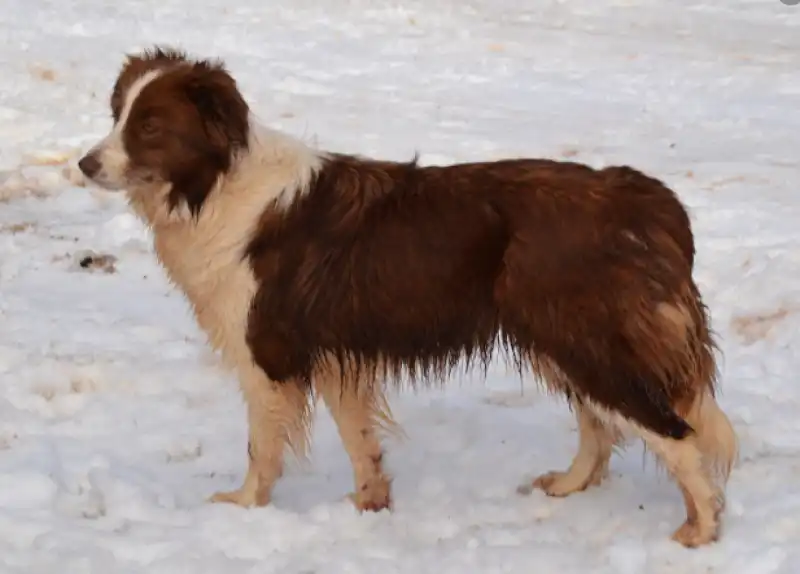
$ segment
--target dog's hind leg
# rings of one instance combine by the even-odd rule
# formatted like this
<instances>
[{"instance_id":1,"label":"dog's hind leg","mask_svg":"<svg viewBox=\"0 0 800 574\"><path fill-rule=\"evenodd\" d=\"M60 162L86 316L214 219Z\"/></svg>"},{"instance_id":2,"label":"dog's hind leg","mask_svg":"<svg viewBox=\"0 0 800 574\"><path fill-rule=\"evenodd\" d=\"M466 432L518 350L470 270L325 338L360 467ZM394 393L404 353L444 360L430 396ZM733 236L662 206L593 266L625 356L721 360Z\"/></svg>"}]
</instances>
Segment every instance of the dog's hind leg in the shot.
<instances>
[{"instance_id":1,"label":"dog's hind leg","mask_svg":"<svg viewBox=\"0 0 800 574\"><path fill-rule=\"evenodd\" d=\"M391 481L383 469L383 451L380 440L381 427L392 427L394 423L378 382L371 384L355 382L345 383L338 373L326 369L315 376L315 387L323 399L336 424L345 449L350 459L354 474L355 490L348 496L359 511L378 511L391 508Z\"/></svg>"},{"instance_id":2,"label":"dog's hind leg","mask_svg":"<svg viewBox=\"0 0 800 574\"><path fill-rule=\"evenodd\" d=\"M694 392L675 402L657 400L657 389L626 385L624 395L620 395L619 407L601 407L594 403L588 404L599 418L640 436L649 450L657 456L677 483L685 501L686 521L674 532L672 539L687 547L697 547L717 540L720 532L720 517L725 507L724 485L736 456L736 436L726 416L717 405L712 393L703 381L693 384ZM638 402L640 408L633 413L624 414L620 411ZM714 483L714 470L720 471L722 482ZM646 400L653 401L651 408L645 409Z\"/></svg>"},{"instance_id":3,"label":"dog's hind leg","mask_svg":"<svg viewBox=\"0 0 800 574\"><path fill-rule=\"evenodd\" d=\"M738 441L730 421L718 405L714 396L709 392L698 394L687 411L686 420L695 430L694 434L677 443L644 433L643 437L649 448L655 452L666 464L679 483L687 510L687 520L673 535L673 539L687 547L695 547L716 540L719 534L719 517L725 508L725 489L729 474L738 454Z\"/></svg>"},{"instance_id":4,"label":"dog's hind leg","mask_svg":"<svg viewBox=\"0 0 800 574\"><path fill-rule=\"evenodd\" d=\"M661 459L677 482L683 495L686 508L687 518L683 525L673 533L673 539L687 547L697 547L717 540L719 534L720 514L724 508L724 496L714 485L703 460L703 455L694 439L688 438L677 440L661 436L641 428L639 432L649 449Z\"/></svg>"},{"instance_id":5,"label":"dog's hind leg","mask_svg":"<svg viewBox=\"0 0 800 574\"><path fill-rule=\"evenodd\" d=\"M686 519L683 525L674 532L672 539L687 547L697 547L717 540L719 533L720 515L724 507L724 493L712 480L708 458L702 446L706 439L704 422L698 418L698 412L693 409L688 412L685 419L680 416L680 407L662 415L661 421L627 417L613 408L601 407L594 403L587 403L587 407L591 409L598 418L621 429L626 435L630 433L638 435L666 468L677 484L683 496L686 509ZM670 433L663 431L674 424L676 429L681 427L672 421L683 421L686 431ZM641 392L632 388L628 392L628 398Z\"/></svg>"},{"instance_id":6,"label":"dog's hind leg","mask_svg":"<svg viewBox=\"0 0 800 574\"><path fill-rule=\"evenodd\" d=\"M738 439L728 417L722 410L711 392L707 391L697 395L689 410L686 418L695 429L697 445L704 458L704 463L720 490L724 491L732 468L738 457Z\"/></svg>"},{"instance_id":7,"label":"dog's hind leg","mask_svg":"<svg viewBox=\"0 0 800 574\"><path fill-rule=\"evenodd\" d=\"M301 459L307 453L310 429L310 405L307 387L298 382L276 383L267 379L261 370L255 367L242 378L242 388L247 407L249 440L248 444L249 466L243 485L238 490L216 493L210 498L211 502L233 503L242 506L263 506L270 502L273 486L282 474L286 447Z\"/></svg>"},{"instance_id":8,"label":"dog's hind leg","mask_svg":"<svg viewBox=\"0 0 800 574\"><path fill-rule=\"evenodd\" d=\"M550 496L563 497L583 490L592 485L599 485L607 475L609 462L617 436L615 429L607 425L582 404L576 397L571 402L578 423L579 437L578 451L567 471L552 471L539 476L532 485L520 488L520 493L527 494L534 488L540 488Z\"/></svg>"}]
</instances>

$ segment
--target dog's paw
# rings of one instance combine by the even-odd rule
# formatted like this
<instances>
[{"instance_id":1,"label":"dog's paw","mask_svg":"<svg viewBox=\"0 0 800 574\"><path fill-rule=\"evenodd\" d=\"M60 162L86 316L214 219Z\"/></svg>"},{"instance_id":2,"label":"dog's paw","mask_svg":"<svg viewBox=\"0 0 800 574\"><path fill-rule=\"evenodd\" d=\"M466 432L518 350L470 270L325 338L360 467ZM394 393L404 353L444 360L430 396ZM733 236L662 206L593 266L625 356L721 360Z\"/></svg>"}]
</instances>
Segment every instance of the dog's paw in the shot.
<instances>
[{"instance_id":1,"label":"dog's paw","mask_svg":"<svg viewBox=\"0 0 800 574\"><path fill-rule=\"evenodd\" d=\"M382 510L392 510L391 489L391 485L388 479L383 478L365 484L360 488L358 492L350 493L347 497L359 512L369 511L374 512L378 512Z\"/></svg>"}]
</instances>

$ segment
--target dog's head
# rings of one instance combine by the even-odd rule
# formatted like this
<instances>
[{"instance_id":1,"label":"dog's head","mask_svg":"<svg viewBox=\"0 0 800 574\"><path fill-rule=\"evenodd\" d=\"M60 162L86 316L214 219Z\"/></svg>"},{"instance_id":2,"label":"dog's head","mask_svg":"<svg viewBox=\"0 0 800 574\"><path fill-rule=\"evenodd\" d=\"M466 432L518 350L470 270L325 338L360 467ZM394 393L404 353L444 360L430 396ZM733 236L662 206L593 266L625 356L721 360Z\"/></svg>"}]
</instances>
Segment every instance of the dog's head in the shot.
<instances>
[{"instance_id":1,"label":"dog's head","mask_svg":"<svg viewBox=\"0 0 800 574\"><path fill-rule=\"evenodd\" d=\"M249 133L249 110L234 80L220 63L206 60L190 60L184 53L168 49L156 48L128 57L115 83L110 100L113 123L110 133L93 147L79 162L79 168L89 180L104 188L114 190L147 187L151 184L169 184L169 191L166 196L170 209L183 205L196 215L219 176L229 170L237 153L247 148Z\"/></svg>"}]
</instances>

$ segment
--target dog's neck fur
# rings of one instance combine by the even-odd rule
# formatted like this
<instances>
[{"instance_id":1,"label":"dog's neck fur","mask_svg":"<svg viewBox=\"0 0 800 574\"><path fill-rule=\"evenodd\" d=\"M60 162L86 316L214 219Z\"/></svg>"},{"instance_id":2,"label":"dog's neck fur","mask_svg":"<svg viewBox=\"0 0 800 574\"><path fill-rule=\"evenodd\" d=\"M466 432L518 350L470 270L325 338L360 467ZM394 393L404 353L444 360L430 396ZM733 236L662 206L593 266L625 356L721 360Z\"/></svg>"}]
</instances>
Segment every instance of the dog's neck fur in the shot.
<instances>
[{"instance_id":1,"label":"dog's neck fur","mask_svg":"<svg viewBox=\"0 0 800 574\"><path fill-rule=\"evenodd\" d=\"M246 329L244 321L258 284L243 254L255 233L265 211L269 209L285 209L297 198L307 192L314 175L322 166L324 156L291 136L253 123L249 145L236 159L229 173L221 175L205 201L198 215L194 217L184 205L170 210L167 202L170 185L151 185L134 188L127 193L131 207L147 224L153 232L155 252L170 280L183 291L188 298L200 325L208 334L213 347L222 350L227 362L234 365L249 364L249 354L243 341L239 341Z\"/></svg>"}]
</instances>

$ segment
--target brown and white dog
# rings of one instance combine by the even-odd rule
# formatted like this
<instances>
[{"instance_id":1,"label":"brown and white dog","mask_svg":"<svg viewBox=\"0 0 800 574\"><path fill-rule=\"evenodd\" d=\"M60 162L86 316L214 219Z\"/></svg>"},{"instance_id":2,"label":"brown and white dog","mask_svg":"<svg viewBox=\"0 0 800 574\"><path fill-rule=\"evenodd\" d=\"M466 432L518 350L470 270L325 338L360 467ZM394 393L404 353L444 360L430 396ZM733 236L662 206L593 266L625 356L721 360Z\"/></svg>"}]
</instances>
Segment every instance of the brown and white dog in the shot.
<instances>
[{"instance_id":1,"label":"brown and white dog","mask_svg":"<svg viewBox=\"0 0 800 574\"><path fill-rule=\"evenodd\" d=\"M266 505L282 470L285 448L306 453L314 390L328 405L353 465L356 487L352 497L359 510L390 508L390 481L382 468L381 426L394 424L382 391L390 380L442 382L461 359L477 360L485 367L498 345L507 351L520 371L529 366L554 391L567 396L578 420L579 449L568 471L546 473L532 484L555 496L567 496L605 478L612 449L624 435L638 435L666 466L683 493L688 517L673 538L688 547L709 543L718 537L725 485L738 448L734 430L715 400L716 362L707 312L693 278L694 240L687 213L675 194L660 182L626 166L596 170L574 163L525 158L433 168L324 152L256 123L233 78L218 61L194 60L173 49L156 48L128 57L116 81L110 101L114 122L111 132L78 162L83 173L102 188L124 189L133 210L153 229L156 253L172 281L185 293L211 344L238 375L248 408L250 466L242 488L211 498L243 505Z\"/></svg>"}]
</instances>

